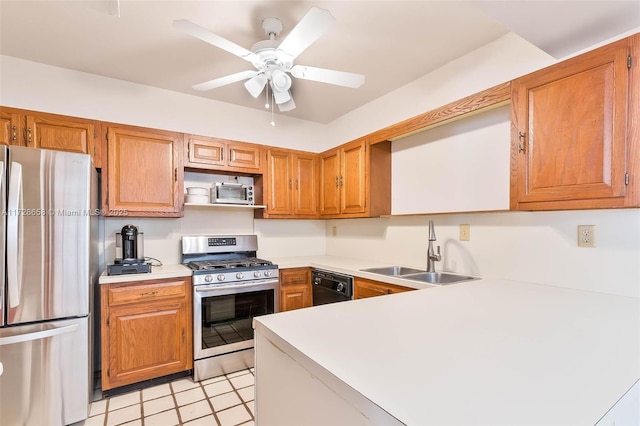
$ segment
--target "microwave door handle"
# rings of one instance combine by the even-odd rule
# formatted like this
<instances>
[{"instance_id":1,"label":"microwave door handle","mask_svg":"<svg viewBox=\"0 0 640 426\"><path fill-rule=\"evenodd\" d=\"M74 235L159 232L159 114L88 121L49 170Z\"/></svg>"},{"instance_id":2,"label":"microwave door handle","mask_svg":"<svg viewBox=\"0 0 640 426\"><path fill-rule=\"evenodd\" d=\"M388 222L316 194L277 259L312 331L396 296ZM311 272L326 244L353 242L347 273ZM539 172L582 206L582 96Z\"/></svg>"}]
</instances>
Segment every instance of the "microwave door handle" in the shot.
<instances>
[{"instance_id":1,"label":"microwave door handle","mask_svg":"<svg viewBox=\"0 0 640 426\"><path fill-rule=\"evenodd\" d=\"M21 281L21 274L22 254L20 251L20 237L21 225L20 204L22 193L22 167L20 163L15 162L11 162L7 211L7 263L6 267L7 275L8 300L10 308L15 308L20 304Z\"/></svg>"},{"instance_id":2,"label":"microwave door handle","mask_svg":"<svg viewBox=\"0 0 640 426\"><path fill-rule=\"evenodd\" d=\"M226 182L222 182L222 185L225 186L237 186L239 187L243 185L240 183Z\"/></svg>"}]
</instances>

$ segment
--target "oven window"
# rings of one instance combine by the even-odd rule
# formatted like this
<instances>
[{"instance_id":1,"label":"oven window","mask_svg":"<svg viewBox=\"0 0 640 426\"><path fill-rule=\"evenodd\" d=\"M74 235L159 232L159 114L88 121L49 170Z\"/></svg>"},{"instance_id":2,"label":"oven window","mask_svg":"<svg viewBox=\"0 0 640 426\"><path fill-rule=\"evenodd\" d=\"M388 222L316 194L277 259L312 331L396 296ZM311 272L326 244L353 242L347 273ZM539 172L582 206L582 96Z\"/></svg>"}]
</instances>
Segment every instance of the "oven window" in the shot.
<instances>
[{"instance_id":1,"label":"oven window","mask_svg":"<svg viewBox=\"0 0 640 426\"><path fill-rule=\"evenodd\" d=\"M252 326L252 317L274 313L274 290L259 291L230 295L206 297L202 299L202 316L201 320L202 334L202 348L205 349L253 339L254 333Z\"/></svg>"}]
</instances>

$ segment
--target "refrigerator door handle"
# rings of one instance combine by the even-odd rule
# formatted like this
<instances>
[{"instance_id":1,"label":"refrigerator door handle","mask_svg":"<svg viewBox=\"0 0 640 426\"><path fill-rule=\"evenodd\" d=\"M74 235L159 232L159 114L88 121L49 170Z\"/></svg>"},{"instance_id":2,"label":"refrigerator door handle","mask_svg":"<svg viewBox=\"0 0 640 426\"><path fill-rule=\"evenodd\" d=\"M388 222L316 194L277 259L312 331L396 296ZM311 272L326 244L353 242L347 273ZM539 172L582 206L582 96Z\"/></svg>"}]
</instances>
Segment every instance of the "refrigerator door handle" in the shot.
<instances>
[{"instance_id":1,"label":"refrigerator door handle","mask_svg":"<svg viewBox=\"0 0 640 426\"><path fill-rule=\"evenodd\" d=\"M14 308L20 304L21 278L18 272L21 270L22 254L19 249L20 239L20 224L21 219L20 202L22 190L22 167L20 163L15 162L11 162L7 211L7 264L6 268L7 274L8 301L9 307Z\"/></svg>"},{"instance_id":2,"label":"refrigerator door handle","mask_svg":"<svg viewBox=\"0 0 640 426\"><path fill-rule=\"evenodd\" d=\"M44 339L55 336L75 331L79 327L77 323L60 327L23 334L18 334L4 337L0 337L0 346Z\"/></svg>"}]
</instances>

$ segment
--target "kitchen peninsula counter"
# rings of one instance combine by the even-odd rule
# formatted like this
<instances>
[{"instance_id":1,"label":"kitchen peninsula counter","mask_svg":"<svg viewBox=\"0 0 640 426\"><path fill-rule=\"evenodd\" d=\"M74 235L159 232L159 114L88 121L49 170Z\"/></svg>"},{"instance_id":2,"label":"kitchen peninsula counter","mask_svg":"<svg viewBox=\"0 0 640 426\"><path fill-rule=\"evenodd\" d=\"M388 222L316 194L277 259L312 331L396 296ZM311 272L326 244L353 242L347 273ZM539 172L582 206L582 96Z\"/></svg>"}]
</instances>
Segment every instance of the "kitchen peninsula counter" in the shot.
<instances>
[{"instance_id":1,"label":"kitchen peninsula counter","mask_svg":"<svg viewBox=\"0 0 640 426\"><path fill-rule=\"evenodd\" d=\"M633 298L520 282L484 279L442 287L301 309L256 318L256 419L259 424L399 424L418 425L441 424L596 424L640 378L640 300ZM632 402L637 417L637 392Z\"/></svg>"}]
</instances>

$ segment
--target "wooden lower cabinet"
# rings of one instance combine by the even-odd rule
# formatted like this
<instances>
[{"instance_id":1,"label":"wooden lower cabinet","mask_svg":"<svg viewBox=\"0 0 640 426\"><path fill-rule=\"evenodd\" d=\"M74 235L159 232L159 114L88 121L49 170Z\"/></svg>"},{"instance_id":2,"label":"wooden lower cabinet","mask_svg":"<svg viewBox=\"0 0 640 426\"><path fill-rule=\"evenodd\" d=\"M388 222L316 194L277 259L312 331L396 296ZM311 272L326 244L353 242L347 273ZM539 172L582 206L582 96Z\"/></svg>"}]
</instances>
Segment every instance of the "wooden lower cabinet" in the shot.
<instances>
[{"instance_id":1,"label":"wooden lower cabinet","mask_svg":"<svg viewBox=\"0 0 640 426\"><path fill-rule=\"evenodd\" d=\"M282 269L279 271L280 277L280 311L286 311L308 307L312 306L313 302L312 297L311 272L311 268L303 267L305 268L294 268Z\"/></svg>"},{"instance_id":2,"label":"wooden lower cabinet","mask_svg":"<svg viewBox=\"0 0 640 426\"><path fill-rule=\"evenodd\" d=\"M354 279L354 299L359 299L403 292L414 290L416 289L393 284L392 284L356 277Z\"/></svg>"},{"instance_id":3,"label":"wooden lower cabinet","mask_svg":"<svg viewBox=\"0 0 640 426\"><path fill-rule=\"evenodd\" d=\"M187 370L193 368L192 311L191 278L176 278L172 279L151 280L101 285L102 390L106 390Z\"/></svg>"}]
</instances>

